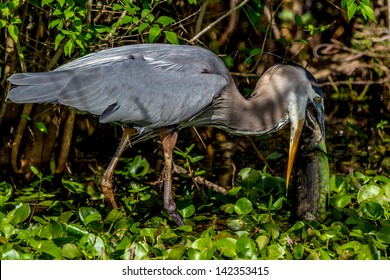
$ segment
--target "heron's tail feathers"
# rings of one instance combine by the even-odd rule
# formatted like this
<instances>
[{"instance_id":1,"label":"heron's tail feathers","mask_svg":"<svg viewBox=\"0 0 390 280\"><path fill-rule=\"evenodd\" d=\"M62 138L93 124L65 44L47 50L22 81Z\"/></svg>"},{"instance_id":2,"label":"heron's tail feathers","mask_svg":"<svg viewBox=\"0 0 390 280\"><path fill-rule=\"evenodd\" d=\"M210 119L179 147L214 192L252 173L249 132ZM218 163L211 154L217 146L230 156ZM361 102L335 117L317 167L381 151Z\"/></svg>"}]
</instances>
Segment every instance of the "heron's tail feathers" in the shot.
<instances>
[{"instance_id":1,"label":"heron's tail feathers","mask_svg":"<svg viewBox=\"0 0 390 280\"><path fill-rule=\"evenodd\" d=\"M61 92L65 87L69 80L69 78L66 74L62 72L58 72L54 71L54 72L23 73L18 73L13 75L8 79L14 86L9 92L7 98L15 103L58 103L58 97Z\"/></svg>"}]
</instances>

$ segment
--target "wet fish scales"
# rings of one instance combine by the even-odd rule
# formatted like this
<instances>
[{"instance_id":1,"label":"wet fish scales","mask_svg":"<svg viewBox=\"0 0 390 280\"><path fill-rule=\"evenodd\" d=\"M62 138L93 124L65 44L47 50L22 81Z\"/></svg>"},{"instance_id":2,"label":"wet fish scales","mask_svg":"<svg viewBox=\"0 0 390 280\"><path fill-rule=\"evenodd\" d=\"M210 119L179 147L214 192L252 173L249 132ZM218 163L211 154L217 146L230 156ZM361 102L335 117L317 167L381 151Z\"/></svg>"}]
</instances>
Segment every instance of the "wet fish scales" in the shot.
<instances>
[{"instance_id":1,"label":"wet fish scales","mask_svg":"<svg viewBox=\"0 0 390 280\"><path fill-rule=\"evenodd\" d=\"M325 140L322 136L321 129L317 122L313 113L308 110L303 132L300 140L295 165L293 185L293 215L296 220L316 220L321 221L325 219L328 204L329 192L329 165L326 153L326 147Z\"/></svg>"}]
</instances>

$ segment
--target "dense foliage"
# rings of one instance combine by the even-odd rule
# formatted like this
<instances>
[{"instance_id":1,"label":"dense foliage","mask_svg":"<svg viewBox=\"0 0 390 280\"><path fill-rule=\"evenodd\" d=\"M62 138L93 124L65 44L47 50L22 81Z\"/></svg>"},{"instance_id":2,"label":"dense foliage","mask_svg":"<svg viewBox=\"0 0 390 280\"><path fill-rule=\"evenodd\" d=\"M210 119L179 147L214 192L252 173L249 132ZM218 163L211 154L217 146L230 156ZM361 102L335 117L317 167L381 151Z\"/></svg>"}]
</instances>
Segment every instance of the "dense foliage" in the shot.
<instances>
[{"instance_id":1,"label":"dense foliage","mask_svg":"<svg viewBox=\"0 0 390 280\"><path fill-rule=\"evenodd\" d=\"M389 5L386 1L351 0L333 1L273 1L271 5L260 0L229 1L193 0L165 1L121 1L51 0L35 1L6 0L0 3L0 76L1 98L0 123L0 259L389 259L390 233L389 211L390 193L390 113L390 77ZM175 163L185 168L190 174L175 174L175 199L186 226L176 227L163 210L161 199L161 152L157 143L138 144L127 151L115 174L116 194L121 206L118 210L109 208L101 193L99 181L120 137L120 126L98 124L96 118L58 106L10 104L4 101L10 85L5 79L14 72L31 71L46 71L89 52L114 46L146 42L160 42L176 44L194 44L204 46L219 54L232 73L240 90L248 96L259 74L267 67L286 58L306 66L319 80L326 95L327 141L331 171L329 208L324 219L319 221L292 221L290 213L291 200L285 195L284 178L288 139L284 133L252 139L234 137L215 129L199 129L196 134L191 130L182 131L175 155ZM192 176L204 176L207 180L229 187L227 196L217 193L196 182Z\"/></svg>"},{"instance_id":2,"label":"dense foliage","mask_svg":"<svg viewBox=\"0 0 390 280\"><path fill-rule=\"evenodd\" d=\"M63 184L72 195L71 199L58 201L54 193L43 188L38 195L34 187L40 186L46 181L50 182L51 178L44 178L38 173L39 179L18 195L12 189L12 185L1 183L2 198L2 211L0 215L1 247L1 259L193 259L361 259L389 259L390 231L389 213L390 189L390 179L383 176L368 177L358 172L354 178L335 175L331 178L331 196L328 217L321 223L316 221L306 222L298 221L292 224L287 220L288 215L286 198L279 193L285 179L274 177L264 171L245 168L238 175L237 184L226 197L210 192L195 200L197 191L191 190L191 182L182 178L184 185L178 193L178 206L187 225L173 228L159 203L159 196L153 188L141 181L148 172L136 173L136 165L147 171L147 162L142 157L126 160L126 167L117 175L123 178L122 184L126 193L123 199L124 208L107 210L103 197L89 186L75 181L63 179ZM41 202L32 210L30 205L36 201L40 195ZM15 202L6 202L12 196L16 197ZM33 210L32 220L28 221Z\"/></svg>"}]
</instances>

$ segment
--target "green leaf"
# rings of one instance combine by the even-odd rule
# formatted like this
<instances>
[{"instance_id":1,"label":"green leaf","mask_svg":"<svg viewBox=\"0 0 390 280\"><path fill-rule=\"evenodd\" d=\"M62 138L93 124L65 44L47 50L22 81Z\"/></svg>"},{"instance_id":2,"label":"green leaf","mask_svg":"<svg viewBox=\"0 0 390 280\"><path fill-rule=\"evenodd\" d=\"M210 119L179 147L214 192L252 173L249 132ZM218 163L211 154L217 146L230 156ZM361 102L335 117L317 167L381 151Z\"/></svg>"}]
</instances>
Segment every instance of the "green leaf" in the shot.
<instances>
[{"instance_id":1,"label":"green leaf","mask_svg":"<svg viewBox=\"0 0 390 280\"><path fill-rule=\"evenodd\" d=\"M160 23L164 26L162 27L166 27L171 24L175 22L175 20L170 17L166 16L161 16L155 21L158 23Z\"/></svg>"},{"instance_id":2,"label":"green leaf","mask_svg":"<svg viewBox=\"0 0 390 280\"><path fill-rule=\"evenodd\" d=\"M67 224L65 227L65 231L69 233L70 234L80 237L85 235L88 234L88 230L87 232L81 225L75 224Z\"/></svg>"},{"instance_id":3,"label":"green leaf","mask_svg":"<svg viewBox=\"0 0 390 280\"><path fill-rule=\"evenodd\" d=\"M90 257L95 258L100 258L104 255L101 254L105 254L105 245L103 241L100 237L95 235L95 234L90 233L85 235L80 239L79 243L79 247L84 250Z\"/></svg>"},{"instance_id":4,"label":"green leaf","mask_svg":"<svg viewBox=\"0 0 390 280\"><path fill-rule=\"evenodd\" d=\"M234 220L229 220L228 225L229 229L233 230L234 231L239 231L243 229L245 227L246 223L246 222L241 219L232 219Z\"/></svg>"},{"instance_id":5,"label":"green leaf","mask_svg":"<svg viewBox=\"0 0 390 280\"><path fill-rule=\"evenodd\" d=\"M300 221L298 221L286 232L290 233L294 231L299 230L303 228L305 228L305 226L304 222Z\"/></svg>"},{"instance_id":6,"label":"green leaf","mask_svg":"<svg viewBox=\"0 0 390 280\"><path fill-rule=\"evenodd\" d=\"M141 34L144 30L150 26L150 23L148 22L147 22L140 24L140 26L138 28L138 34Z\"/></svg>"},{"instance_id":7,"label":"green leaf","mask_svg":"<svg viewBox=\"0 0 390 280\"><path fill-rule=\"evenodd\" d=\"M218 238L215 243L216 248L220 251L221 255L223 255L229 258L232 258L236 256L236 244L237 240L235 238L229 237L226 237L222 238Z\"/></svg>"},{"instance_id":8,"label":"green leaf","mask_svg":"<svg viewBox=\"0 0 390 280\"><path fill-rule=\"evenodd\" d=\"M254 241L247 236L243 235L238 238L238 239L236 243L236 249L237 255L239 258L246 259L255 259L257 256L257 247Z\"/></svg>"},{"instance_id":9,"label":"green leaf","mask_svg":"<svg viewBox=\"0 0 390 280\"><path fill-rule=\"evenodd\" d=\"M12 24L9 24L8 27L8 32L14 41L14 42L18 42L19 32L19 30L17 26Z\"/></svg>"},{"instance_id":10,"label":"green leaf","mask_svg":"<svg viewBox=\"0 0 390 280\"><path fill-rule=\"evenodd\" d=\"M118 22L122 25L127 24L129 23L132 23L133 21L133 17L128 15L125 16Z\"/></svg>"},{"instance_id":11,"label":"green leaf","mask_svg":"<svg viewBox=\"0 0 390 280\"><path fill-rule=\"evenodd\" d=\"M82 252L78 247L78 246L72 243L67 243L63 245L61 249L61 256L67 259L80 259L84 256Z\"/></svg>"},{"instance_id":12,"label":"green leaf","mask_svg":"<svg viewBox=\"0 0 390 280\"><path fill-rule=\"evenodd\" d=\"M142 177L146 175L148 171L150 166L147 160L143 157L139 155L137 155L130 164L127 165L126 168L130 174L133 178L137 178Z\"/></svg>"},{"instance_id":13,"label":"green leaf","mask_svg":"<svg viewBox=\"0 0 390 280\"><path fill-rule=\"evenodd\" d=\"M79 216L82 222L86 225L90 224L92 222L96 221L100 221L102 218L101 214L95 209L90 207L81 207L79 211Z\"/></svg>"},{"instance_id":14,"label":"green leaf","mask_svg":"<svg viewBox=\"0 0 390 280\"><path fill-rule=\"evenodd\" d=\"M4 260L21 260L19 252L14 249L9 249L2 252L1 253L1 259Z\"/></svg>"},{"instance_id":15,"label":"green leaf","mask_svg":"<svg viewBox=\"0 0 390 280\"><path fill-rule=\"evenodd\" d=\"M280 230L281 230L279 225L273 221L271 222L269 222L262 225L265 229L267 232L271 233L271 235L272 239L276 239L279 238L280 234ZM298 228L299 222L298 221L293 227L297 226Z\"/></svg>"},{"instance_id":16,"label":"green leaf","mask_svg":"<svg viewBox=\"0 0 390 280\"><path fill-rule=\"evenodd\" d=\"M228 191L228 195L231 196L235 196L242 188L243 187L234 187Z\"/></svg>"},{"instance_id":17,"label":"green leaf","mask_svg":"<svg viewBox=\"0 0 390 280\"><path fill-rule=\"evenodd\" d=\"M2 19L0 19L0 29L5 27L7 23L7 21Z\"/></svg>"},{"instance_id":18,"label":"green leaf","mask_svg":"<svg viewBox=\"0 0 390 280\"><path fill-rule=\"evenodd\" d=\"M72 179L66 179L64 176L61 180L63 186L72 193L77 194L86 194L88 190L86 186L84 184L77 182Z\"/></svg>"},{"instance_id":19,"label":"green leaf","mask_svg":"<svg viewBox=\"0 0 390 280\"><path fill-rule=\"evenodd\" d=\"M295 21L295 23L299 28L302 24L302 18L297 14L294 15Z\"/></svg>"},{"instance_id":20,"label":"green leaf","mask_svg":"<svg viewBox=\"0 0 390 280\"><path fill-rule=\"evenodd\" d=\"M3 14L5 18L8 18L10 13L10 9L4 2L0 2L0 10Z\"/></svg>"},{"instance_id":21,"label":"green leaf","mask_svg":"<svg viewBox=\"0 0 390 280\"><path fill-rule=\"evenodd\" d=\"M261 235L257 237L255 241L256 241L258 248L260 252L269 244L269 237L264 235Z\"/></svg>"},{"instance_id":22,"label":"green leaf","mask_svg":"<svg viewBox=\"0 0 390 280\"><path fill-rule=\"evenodd\" d=\"M380 204L375 202L366 202L363 207L363 212L366 217L371 220L377 220L381 218L384 213L384 210Z\"/></svg>"},{"instance_id":23,"label":"green leaf","mask_svg":"<svg viewBox=\"0 0 390 280\"><path fill-rule=\"evenodd\" d=\"M161 29L158 25L154 25L150 28L149 32L149 36L148 39L149 43L151 43L155 41L157 37L161 34Z\"/></svg>"},{"instance_id":24,"label":"green leaf","mask_svg":"<svg viewBox=\"0 0 390 280\"><path fill-rule=\"evenodd\" d=\"M170 42L172 44L178 45L179 43L178 38L176 34L176 33L169 31L164 31L165 36L169 43Z\"/></svg>"},{"instance_id":25,"label":"green leaf","mask_svg":"<svg viewBox=\"0 0 390 280\"><path fill-rule=\"evenodd\" d=\"M238 175L241 177L241 183L244 187L249 188L256 185L261 179L262 176L260 172L251 168L245 168L241 170Z\"/></svg>"},{"instance_id":26,"label":"green leaf","mask_svg":"<svg viewBox=\"0 0 390 280\"><path fill-rule=\"evenodd\" d=\"M385 226L376 233L376 236L378 240L379 241L386 244L390 245L390 225L386 225L388 226Z\"/></svg>"},{"instance_id":27,"label":"green leaf","mask_svg":"<svg viewBox=\"0 0 390 280\"><path fill-rule=\"evenodd\" d=\"M235 212L239 215L246 215L250 213L253 209L253 207L252 202L248 199L244 197L242 198L240 198L235 204Z\"/></svg>"},{"instance_id":28,"label":"green leaf","mask_svg":"<svg viewBox=\"0 0 390 280\"><path fill-rule=\"evenodd\" d=\"M332 258L330 256L324 249L320 248L319 247L318 253L319 251L319 259L322 260L331 260Z\"/></svg>"},{"instance_id":29,"label":"green leaf","mask_svg":"<svg viewBox=\"0 0 390 280\"><path fill-rule=\"evenodd\" d=\"M358 193L357 198L359 204L366 200L372 199L378 197L381 193L381 188L378 187L374 185L365 185L360 189Z\"/></svg>"},{"instance_id":30,"label":"green leaf","mask_svg":"<svg viewBox=\"0 0 390 280\"><path fill-rule=\"evenodd\" d=\"M191 204L186 207L182 209L178 210L178 212L184 217L182 218L187 218L192 216L195 212L195 206L192 204Z\"/></svg>"},{"instance_id":31,"label":"green leaf","mask_svg":"<svg viewBox=\"0 0 390 280\"><path fill-rule=\"evenodd\" d=\"M4 181L2 182L0 182L0 205L1 207L4 206L7 201L11 198L12 194L12 185Z\"/></svg>"},{"instance_id":32,"label":"green leaf","mask_svg":"<svg viewBox=\"0 0 390 280\"><path fill-rule=\"evenodd\" d=\"M182 246L178 245L180 246L174 246L166 251L165 254L167 255L166 259L169 260L177 260L181 259L184 254L188 249L186 246Z\"/></svg>"},{"instance_id":33,"label":"green leaf","mask_svg":"<svg viewBox=\"0 0 390 280\"><path fill-rule=\"evenodd\" d=\"M74 7L72 6L68 7L64 12L65 17L65 21L69 20L69 19L74 17L75 13L74 12Z\"/></svg>"},{"instance_id":34,"label":"green leaf","mask_svg":"<svg viewBox=\"0 0 390 280\"><path fill-rule=\"evenodd\" d=\"M352 4L348 6L347 5L347 10L348 20L351 20L355 14L358 8L358 7L355 3L353 4Z\"/></svg>"},{"instance_id":35,"label":"green leaf","mask_svg":"<svg viewBox=\"0 0 390 280\"><path fill-rule=\"evenodd\" d=\"M137 260L141 260L146 258L148 254L149 250L149 246L144 242L137 242L135 245L134 252L135 258L133 259Z\"/></svg>"},{"instance_id":36,"label":"green leaf","mask_svg":"<svg viewBox=\"0 0 390 280\"><path fill-rule=\"evenodd\" d=\"M62 227L57 221L53 220L50 223L43 225L40 235L41 238L50 239L58 238L62 236L64 231Z\"/></svg>"},{"instance_id":37,"label":"green leaf","mask_svg":"<svg viewBox=\"0 0 390 280\"><path fill-rule=\"evenodd\" d=\"M283 197L278 198L275 202L274 202L270 208L270 210L275 211L280 210L282 208L283 204L283 201L286 199Z\"/></svg>"},{"instance_id":38,"label":"green leaf","mask_svg":"<svg viewBox=\"0 0 390 280\"><path fill-rule=\"evenodd\" d=\"M113 11L122 10L125 8L121 5L116 3L113 5Z\"/></svg>"},{"instance_id":39,"label":"green leaf","mask_svg":"<svg viewBox=\"0 0 390 280\"><path fill-rule=\"evenodd\" d=\"M361 12L365 18L367 17L372 20L372 21L376 23L377 22L375 16L375 14L372 8L371 7L371 6L361 3L360 6L360 8Z\"/></svg>"},{"instance_id":40,"label":"green leaf","mask_svg":"<svg viewBox=\"0 0 390 280\"><path fill-rule=\"evenodd\" d=\"M41 172L34 166L30 166L31 171L37 176L41 178L42 176Z\"/></svg>"},{"instance_id":41,"label":"green leaf","mask_svg":"<svg viewBox=\"0 0 390 280\"><path fill-rule=\"evenodd\" d=\"M55 0L42 0L41 3L41 7L42 7L49 4L53 2Z\"/></svg>"},{"instance_id":42,"label":"green leaf","mask_svg":"<svg viewBox=\"0 0 390 280\"><path fill-rule=\"evenodd\" d=\"M66 36L61 33L59 33L56 37L55 39L54 50L57 50L60 44L65 37Z\"/></svg>"},{"instance_id":43,"label":"green leaf","mask_svg":"<svg viewBox=\"0 0 390 280\"><path fill-rule=\"evenodd\" d=\"M50 28L48 29L53 29L55 26L57 30L61 30L63 27L63 23L62 19L56 19L50 22L48 27ZM57 35L57 36L61 34L61 33Z\"/></svg>"},{"instance_id":44,"label":"green leaf","mask_svg":"<svg viewBox=\"0 0 390 280\"><path fill-rule=\"evenodd\" d=\"M22 22L20 18L18 17L12 17L10 21L11 24L18 24Z\"/></svg>"},{"instance_id":45,"label":"green leaf","mask_svg":"<svg viewBox=\"0 0 390 280\"><path fill-rule=\"evenodd\" d=\"M31 212L31 210L29 204L25 203L18 204L15 209L9 212L7 216L11 215L12 219L10 224L15 225L19 224L24 221L28 218Z\"/></svg>"},{"instance_id":46,"label":"green leaf","mask_svg":"<svg viewBox=\"0 0 390 280\"><path fill-rule=\"evenodd\" d=\"M47 134L47 129L46 125L42 122L34 122L34 123L38 129L42 132Z\"/></svg>"},{"instance_id":47,"label":"green leaf","mask_svg":"<svg viewBox=\"0 0 390 280\"><path fill-rule=\"evenodd\" d=\"M298 243L296 244L295 245L293 249L293 254L295 259L302 259L304 252L304 248L302 244Z\"/></svg>"},{"instance_id":48,"label":"green leaf","mask_svg":"<svg viewBox=\"0 0 390 280\"><path fill-rule=\"evenodd\" d=\"M119 208L113 208L108 214L105 220L105 221L110 223L114 223L123 217L125 213L124 213L123 209Z\"/></svg>"},{"instance_id":49,"label":"green leaf","mask_svg":"<svg viewBox=\"0 0 390 280\"><path fill-rule=\"evenodd\" d=\"M335 206L336 207L343 208L347 206L351 201L351 196L348 195L344 193L340 194L337 194L332 197L330 201L331 205Z\"/></svg>"},{"instance_id":50,"label":"green leaf","mask_svg":"<svg viewBox=\"0 0 390 280\"><path fill-rule=\"evenodd\" d=\"M68 40L65 45L64 47L64 51L65 55L70 56L73 52L75 45L74 41L70 40Z\"/></svg>"},{"instance_id":51,"label":"green leaf","mask_svg":"<svg viewBox=\"0 0 390 280\"><path fill-rule=\"evenodd\" d=\"M267 154L266 160L277 160L279 159L284 155L278 152L271 152L268 156Z\"/></svg>"}]
</instances>

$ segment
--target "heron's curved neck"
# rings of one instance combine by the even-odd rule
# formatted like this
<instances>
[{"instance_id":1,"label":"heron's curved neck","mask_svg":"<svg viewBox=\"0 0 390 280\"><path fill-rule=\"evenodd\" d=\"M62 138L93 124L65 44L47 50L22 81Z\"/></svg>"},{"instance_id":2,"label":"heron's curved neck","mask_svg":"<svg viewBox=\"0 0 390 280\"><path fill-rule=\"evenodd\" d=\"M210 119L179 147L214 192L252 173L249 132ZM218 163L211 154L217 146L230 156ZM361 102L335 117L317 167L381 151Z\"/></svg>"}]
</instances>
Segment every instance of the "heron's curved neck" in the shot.
<instances>
[{"instance_id":1,"label":"heron's curved neck","mask_svg":"<svg viewBox=\"0 0 390 280\"><path fill-rule=\"evenodd\" d=\"M236 89L223 96L216 106L217 108L213 117L217 121L219 126L235 134L256 135L260 135L272 132L278 130L288 122L288 117L287 112L281 109L281 104L284 100L276 100L274 95L268 94L264 94L261 92L257 93L252 97L246 100Z\"/></svg>"}]
</instances>

